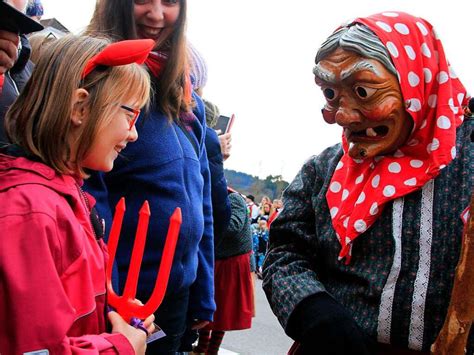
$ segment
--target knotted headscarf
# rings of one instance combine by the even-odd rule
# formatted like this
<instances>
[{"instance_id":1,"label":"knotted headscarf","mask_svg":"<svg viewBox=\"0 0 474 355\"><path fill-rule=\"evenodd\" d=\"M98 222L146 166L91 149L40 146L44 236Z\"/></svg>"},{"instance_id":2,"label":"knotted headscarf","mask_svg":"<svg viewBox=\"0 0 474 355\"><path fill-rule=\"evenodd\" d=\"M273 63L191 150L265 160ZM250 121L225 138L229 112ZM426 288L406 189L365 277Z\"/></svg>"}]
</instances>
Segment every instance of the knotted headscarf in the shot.
<instances>
[{"instance_id":1,"label":"knotted headscarf","mask_svg":"<svg viewBox=\"0 0 474 355\"><path fill-rule=\"evenodd\" d=\"M344 153L332 177L326 197L330 210L333 225L342 247L339 257L349 263L353 241L370 227L380 215L385 205L390 201L408 194L420 188L428 181L438 175L440 171L456 157L456 129L464 121L463 108L467 103L466 91L446 58L442 44L431 24L420 18L401 12L385 12L365 18L358 18L352 22L365 25L373 31L388 50L398 74L398 79L407 111L414 123L413 130L407 142L394 153L361 160L351 158L348 154L348 143L344 136L342 144Z\"/></svg>"}]
</instances>

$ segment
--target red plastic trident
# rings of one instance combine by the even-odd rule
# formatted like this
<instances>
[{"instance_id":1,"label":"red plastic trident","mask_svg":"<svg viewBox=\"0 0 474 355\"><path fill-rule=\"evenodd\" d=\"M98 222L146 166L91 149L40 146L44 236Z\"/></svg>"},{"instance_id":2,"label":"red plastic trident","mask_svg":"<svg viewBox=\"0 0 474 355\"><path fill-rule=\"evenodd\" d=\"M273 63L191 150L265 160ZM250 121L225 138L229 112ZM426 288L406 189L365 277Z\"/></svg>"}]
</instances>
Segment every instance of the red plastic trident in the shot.
<instances>
[{"instance_id":1,"label":"red plastic trident","mask_svg":"<svg viewBox=\"0 0 474 355\"><path fill-rule=\"evenodd\" d=\"M145 244L150 214L149 203L145 201L139 213L139 220L131 257L130 267L122 296L118 296L114 291L111 280L112 272L112 268L115 258L121 227L125 211L125 199L121 198L116 207L108 243L110 257L107 264L106 276L107 280L108 300L109 304L128 322L134 317L140 319L144 319L157 310L163 299L167 286L178 237L182 220L181 212L180 208L176 208L174 212L170 218L170 222L159 269L154 289L149 300L143 305L135 304L135 299L138 280Z\"/></svg>"}]
</instances>

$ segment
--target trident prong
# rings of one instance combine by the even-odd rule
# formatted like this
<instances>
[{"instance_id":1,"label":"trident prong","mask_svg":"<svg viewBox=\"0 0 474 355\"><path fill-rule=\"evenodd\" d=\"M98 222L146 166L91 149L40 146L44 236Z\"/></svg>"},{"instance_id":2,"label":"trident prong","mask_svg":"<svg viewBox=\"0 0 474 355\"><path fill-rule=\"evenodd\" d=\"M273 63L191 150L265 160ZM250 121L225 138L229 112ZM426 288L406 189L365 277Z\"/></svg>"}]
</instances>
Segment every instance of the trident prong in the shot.
<instances>
[{"instance_id":1,"label":"trident prong","mask_svg":"<svg viewBox=\"0 0 474 355\"><path fill-rule=\"evenodd\" d=\"M149 203L145 201L139 213L139 220L131 257L130 267L122 296L118 296L114 290L111 281L112 269L116 254L121 227L125 211L125 199L121 198L117 204L109 238L108 245L110 258L107 263L106 277L107 277L108 302L128 323L133 317L144 319L157 310L161 303L164 297L168 282L182 219L180 208L176 208L170 219L169 227L154 289L149 300L143 305L137 304L135 300L136 293L140 269L144 251L150 215Z\"/></svg>"}]
</instances>

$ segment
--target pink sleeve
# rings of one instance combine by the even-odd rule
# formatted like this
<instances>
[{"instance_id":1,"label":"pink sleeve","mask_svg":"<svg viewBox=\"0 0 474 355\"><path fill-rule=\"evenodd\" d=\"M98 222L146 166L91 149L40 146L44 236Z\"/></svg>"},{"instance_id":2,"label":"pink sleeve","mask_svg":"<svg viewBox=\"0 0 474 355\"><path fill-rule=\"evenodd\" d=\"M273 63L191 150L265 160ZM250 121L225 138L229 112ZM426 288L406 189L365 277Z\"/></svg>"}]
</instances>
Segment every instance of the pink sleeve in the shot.
<instances>
[{"instance_id":1,"label":"pink sleeve","mask_svg":"<svg viewBox=\"0 0 474 355\"><path fill-rule=\"evenodd\" d=\"M35 351L39 352L47 350L50 354L134 354L134 350L128 340L121 334L86 335L78 337L68 337L67 333L77 316L76 311L70 302L61 281L60 272L62 265L62 256L67 250L67 244L59 239L57 222L49 216L42 213L31 213L27 215L15 215L0 219L0 279L0 345L0 354L14 354Z\"/></svg>"},{"instance_id":2,"label":"pink sleeve","mask_svg":"<svg viewBox=\"0 0 474 355\"><path fill-rule=\"evenodd\" d=\"M100 335L87 335L79 337L72 337L68 338L69 343L68 346L70 348L71 354L87 354L88 352L93 353L107 354L134 355L135 351L127 339L120 333L110 334L104 333Z\"/></svg>"}]
</instances>

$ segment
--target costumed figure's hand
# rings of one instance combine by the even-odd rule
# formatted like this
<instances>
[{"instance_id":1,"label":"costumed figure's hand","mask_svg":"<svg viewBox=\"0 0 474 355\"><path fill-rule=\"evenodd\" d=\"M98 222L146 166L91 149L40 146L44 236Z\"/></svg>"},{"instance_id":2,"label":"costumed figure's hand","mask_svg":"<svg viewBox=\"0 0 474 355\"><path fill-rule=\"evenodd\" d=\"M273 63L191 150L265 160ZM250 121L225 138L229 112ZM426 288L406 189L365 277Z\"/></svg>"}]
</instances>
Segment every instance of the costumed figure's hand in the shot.
<instances>
[{"instance_id":1,"label":"costumed figure's hand","mask_svg":"<svg viewBox=\"0 0 474 355\"><path fill-rule=\"evenodd\" d=\"M304 312L314 320L309 321L308 328L300 328L300 334L294 338L300 342L296 354L342 355L348 354L357 355L369 355L374 353L372 349L376 346L359 327L346 310L330 296L324 293L320 293L302 302L304 307L297 309L299 321L302 322L301 312ZM298 321L296 318L292 321Z\"/></svg>"},{"instance_id":2,"label":"costumed figure's hand","mask_svg":"<svg viewBox=\"0 0 474 355\"><path fill-rule=\"evenodd\" d=\"M14 33L3 30L0 30L0 75L5 73L8 70L13 67L18 57L18 47L20 39L18 35Z\"/></svg>"},{"instance_id":3,"label":"costumed figure's hand","mask_svg":"<svg viewBox=\"0 0 474 355\"><path fill-rule=\"evenodd\" d=\"M125 336L132 346L136 354L140 355L145 354L146 346L146 340L147 334L143 330L135 328L127 323L118 313L114 311L109 311L108 316L109 320L112 326L112 333L120 333Z\"/></svg>"}]
</instances>

